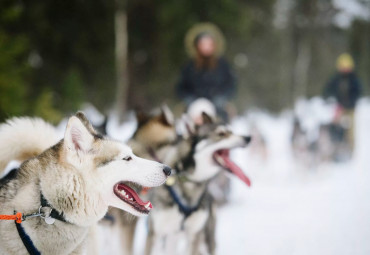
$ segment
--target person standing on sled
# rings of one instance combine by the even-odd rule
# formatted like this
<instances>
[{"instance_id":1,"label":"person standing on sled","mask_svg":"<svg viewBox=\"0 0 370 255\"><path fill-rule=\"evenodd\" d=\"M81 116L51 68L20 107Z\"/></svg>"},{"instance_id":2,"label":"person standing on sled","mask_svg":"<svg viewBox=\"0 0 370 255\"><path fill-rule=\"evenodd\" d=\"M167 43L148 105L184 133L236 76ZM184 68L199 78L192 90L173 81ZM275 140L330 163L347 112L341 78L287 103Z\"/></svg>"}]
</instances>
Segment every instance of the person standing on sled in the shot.
<instances>
[{"instance_id":1,"label":"person standing on sled","mask_svg":"<svg viewBox=\"0 0 370 255\"><path fill-rule=\"evenodd\" d=\"M354 63L352 58L349 54L345 53L339 56L336 63L337 72L325 87L324 96L327 97L332 97L336 100L337 104L336 112L334 118L334 122L343 126L348 130L348 134L347 139L351 152L353 151L354 147L354 110L357 102L361 94L361 85L354 71Z\"/></svg>"},{"instance_id":2,"label":"person standing on sled","mask_svg":"<svg viewBox=\"0 0 370 255\"><path fill-rule=\"evenodd\" d=\"M177 95L184 101L187 106L195 100L199 98L205 98L211 101L216 107L218 113L224 121L228 121L228 115L226 109L228 101L235 95L236 87L236 80L228 63L222 55L224 50L224 39L222 33L215 25L208 23L201 23L190 29L185 38L185 45L188 53L191 58L182 70L181 76L176 88Z\"/></svg>"}]
</instances>

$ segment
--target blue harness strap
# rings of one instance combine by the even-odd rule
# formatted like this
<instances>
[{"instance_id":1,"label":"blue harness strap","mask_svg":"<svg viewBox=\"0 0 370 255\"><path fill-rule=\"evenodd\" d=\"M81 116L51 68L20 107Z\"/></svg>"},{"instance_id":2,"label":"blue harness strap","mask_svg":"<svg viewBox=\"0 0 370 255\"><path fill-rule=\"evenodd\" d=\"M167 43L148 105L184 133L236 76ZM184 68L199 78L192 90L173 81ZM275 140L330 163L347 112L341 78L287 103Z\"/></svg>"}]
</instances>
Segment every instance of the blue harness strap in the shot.
<instances>
[{"instance_id":1,"label":"blue harness strap","mask_svg":"<svg viewBox=\"0 0 370 255\"><path fill-rule=\"evenodd\" d=\"M189 217L192 213L198 210L203 199L205 197L206 191L204 192L196 205L192 207L190 207L182 203L179 197L176 193L172 186L166 185L165 186L169 192L175 203L178 205L180 212L184 214L185 218Z\"/></svg>"},{"instance_id":2,"label":"blue harness strap","mask_svg":"<svg viewBox=\"0 0 370 255\"><path fill-rule=\"evenodd\" d=\"M104 217L103 216L103 220L109 221L112 225L115 224L116 219L115 218L112 214L106 213Z\"/></svg>"},{"instance_id":3,"label":"blue harness strap","mask_svg":"<svg viewBox=\"0 0 370 255\"><path fill-rule=\"evenodd\" d=\"M41 255L41 254L34 245L32 241L25 231L24 230L20 223L15 223L16 225L17 230L20 237L25 247L30 255Z\"/></svg>"}]
</instances>

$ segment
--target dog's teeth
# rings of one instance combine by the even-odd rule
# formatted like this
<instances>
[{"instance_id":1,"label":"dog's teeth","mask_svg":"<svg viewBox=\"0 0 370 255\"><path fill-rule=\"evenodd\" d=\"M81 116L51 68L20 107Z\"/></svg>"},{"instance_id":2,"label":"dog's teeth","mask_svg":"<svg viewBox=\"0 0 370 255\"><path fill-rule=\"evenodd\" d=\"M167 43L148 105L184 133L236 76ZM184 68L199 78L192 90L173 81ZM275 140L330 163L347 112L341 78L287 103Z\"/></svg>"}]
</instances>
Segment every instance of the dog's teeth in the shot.
<instances>
[{"instance_id":1,"label":"dog's teeth","mask_svg":"<svg viewBox=\"0 0 370 255\"><path fill-rule=\"evenodd\" d=\"M131 198L128 200L133 201L133 199Z\"/></svg>"},{"instance_id":2,"label":"dog's teeth","mask_svg":"<svg viewBox=\"0 0 370 255\"><path fill-rule=\"evenodd\" d=\"M149 210L153 208L152 207L151 202L147 202L149 203L145 204L145 208Z\"/></svg>"},{"instance_id":3,"label":"dog's teeth","mask_svg":"<svg viewBox=\"0 0 370 255\"><path fill-rule=\"evenodd\" d=\"M225 162L221 156L216 156L217 161L221 164L224 165L225 163Z\"/></svg>"}]
</instances>

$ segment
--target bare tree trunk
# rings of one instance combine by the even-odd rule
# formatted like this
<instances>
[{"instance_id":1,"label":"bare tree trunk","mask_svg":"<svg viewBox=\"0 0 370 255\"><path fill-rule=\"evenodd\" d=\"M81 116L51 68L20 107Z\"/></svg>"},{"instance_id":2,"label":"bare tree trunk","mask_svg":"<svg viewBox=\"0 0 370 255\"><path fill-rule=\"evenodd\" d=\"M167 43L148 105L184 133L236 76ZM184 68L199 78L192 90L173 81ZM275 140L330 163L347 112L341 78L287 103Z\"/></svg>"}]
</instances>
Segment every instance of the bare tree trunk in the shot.
<instances>
[{"instance_id":1,"label":"bare tree trunk","mask_svg":"<svg viewBox=\"0 0 370 255\"><path fill-rule=\"evenodd\" d=\"M291 107L295 104L294 84L294 78L295 56L294 48L295 44L295 39L294 35L295 31L295 27L294 25L295 19L294 14L296 5L294 0L279 0L278 2L282 7L280 15L284 16L283 28L279 31L280 37L280 81L281 85L280 94L280 105L282 108Z\"/></svg>"},{"instance_id":2,"label":"bare tree trunk","mask_svg":"<svg viewBox=\"0 0 370 255\"><path fill-rule=\"evenodd\" d=\"M116 0L115 23L115 42L116 82L116 105L115 110L120 122L122 121L126 113L128 88L129 88L128 65L128 43L127 20L127 14L125 10L126 2L125 0Z\"/></svg>"},{"instance_id":3,"label":"bare tree trunk","mask_svg":"<svg viewBox=\"0 0 370 255\"><path fill-rule=\"evenodd\" d=\"M311 46L309 40L309 39L304 36L303 35L298 44L298 50L296 62L294 70L294 85L295 83L294 98L296 99L300 97L307 97L307 93L308 79L309 69L311 61Z\"/></svg>"},{"instance_id":4,"label":"bare tree trunk","mask_svg":"<svg viewBox=\"0 0 370 255\"><path fill-rule=\"evenodd\" d=\"M281 51L280 60L280 81L281 85L280 94L280 107L284 108L288 107L292 107L295 101L293 91L294 86L293 85L293 76L292 71L294 68L294 58L292 50L293 46L292 34L293 32L290 24L287 28L281 30L280 39L280 53Z\"/></svg>"}]
</instances>

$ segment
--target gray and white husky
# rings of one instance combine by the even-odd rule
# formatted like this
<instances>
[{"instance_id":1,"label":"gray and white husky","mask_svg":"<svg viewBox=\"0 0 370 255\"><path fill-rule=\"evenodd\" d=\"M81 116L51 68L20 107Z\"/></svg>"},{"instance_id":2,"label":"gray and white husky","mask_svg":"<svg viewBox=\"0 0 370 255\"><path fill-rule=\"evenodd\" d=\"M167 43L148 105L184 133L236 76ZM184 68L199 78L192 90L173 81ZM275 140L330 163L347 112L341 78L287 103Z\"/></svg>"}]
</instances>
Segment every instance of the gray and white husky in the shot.
<instances>
[{"instance_id":1,"label":"gray and white husky","mask_svg":"<svg viewBox=\"0 0 370 255\"><path fill-rule=\"evenodd\" d=\"M116 141L104 138L96 133L88 121L82 113L78 113L69 119L63 139L58 142L58 137L53 127L40 119L22 118L15 118L0 126L0 172L12 160L24 161L18 170L11 172L0 181L0 215L12 215L16 212L21 212L26 220L19 224L12 221L0 221L0 254L28 254L29 243L20 237L20 228L23 235L27 235L32 244L31 248L43 254L83 254L86 250L87 237L90 227L95 225L106 213L109 206L120 208L135 215L146 215L150 212L152 207L151 202L143 202L135 191L130 187L131 183L147 187L161 186L166 180L172 169L160 163L140 158L134 155L129 147ZM28 217L34 214L38 215L39 211L41 217Z\"/></svg>"},{"instance_id":2,"label":"gray and white husky","mask_svg":"<svg viewBox=\"0 0 370 255\"><path fill-rule=\"evenodd\" d=\"M169 178L164 186L155 189L152 199L156 206L156 210L149 216L149 231L146 249L146 254L215 254L215 206L208 191L208 185L221 171L225 170L236 176L249 186L251 184L249 179L236 164L231 161L229 153L231 149L246 146L252 138L237 135L231 132L226 126L215 123L204 113L202 125L195 127L187 124L187 132L182 140L176 145L177 157L173 162L165 162L178 172Z\"/></svg>"}]
</instances>

